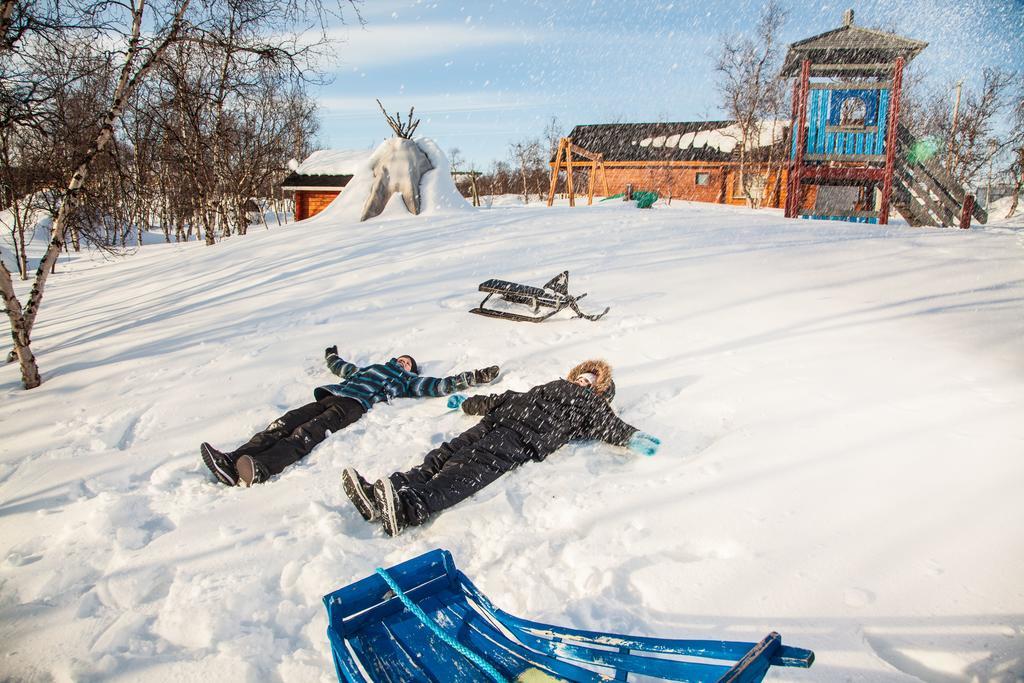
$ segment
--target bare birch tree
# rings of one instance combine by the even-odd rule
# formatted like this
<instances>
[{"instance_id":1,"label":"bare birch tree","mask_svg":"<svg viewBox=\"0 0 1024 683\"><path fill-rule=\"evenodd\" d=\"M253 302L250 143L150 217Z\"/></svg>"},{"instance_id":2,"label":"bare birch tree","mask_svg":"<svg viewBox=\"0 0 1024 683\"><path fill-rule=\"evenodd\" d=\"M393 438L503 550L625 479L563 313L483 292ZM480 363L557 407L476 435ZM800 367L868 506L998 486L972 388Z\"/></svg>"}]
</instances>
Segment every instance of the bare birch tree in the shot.
<instances>
[{"instance_id":1,"label":"bare birch tree","mask_svg":"<svg viewBox=\"0 0 1024 683\"><path fill-rule=\"evenodd\" d=\"M1017 74L1017 87L1012 106L1012 120L1011 129L1008 137L1011 161L1007 170L1011 176L1013 185L1011 205L1005 217L1009 218L1016 213L1021 192L1024 187L1024 73Z\"/></svg>"},{"instance_id":2,"label":"bare birch tree","mask_svg":"<svg viewBox=\"0 0 1024 683\"><path fill-rule=\"evenodd\" d=\"M759 206L764 188L760 176L747 173L752 149L756 149L766 123L780 118L784 105L784 86L778 76L782 58L780 34L786 19L786 11L774 0L764 5L752 35L742 35L723 37L715 69L721 77L717 85L723 107L730 117L735 120L739 131L739 138L737 142L739 165L739 181L749 204ZM779 159L767 159L770 165L783 162Z\"/></svg>"},{"instance_id":3,"label":"bare birch tree","mask_svg":"<svg viewBox=\"0 0 1024 683\"><path fill-rule=\"evenodd\" d=\"M525 203L529 203L529 193L532 179L534 187L538 189L538 196L540 192L536 180L537 170L542 167L544 162L542 157L543 149L541 142L535 139L527 140L511 144L509 150L510 157L516 166L521 184L521 194Z\"/></svg>"},{"instance_id":4,"label":"bare birch tree","mask_svg":"<svg viewBox=\"0 0 1024 683\"><path fill-rule=\"evenodd\" d=\"M916 137L929 137L937 141L944 152L943 164L951 177L963 184L969 184L994 156L1003 153L1009 143L1009 139L1001 139L997 132L998 124L1008 104L1007 96L1013 83L1013 74L1000 69L984 68L979 82L964 82L955 128L953 124L953 104L950 94L954 87L947 83L935 88L925 89L905 118Z\"/></svg>"},{"instance_id":5,"label":"bare birch tree","mask_svg":"<svg viewBox=\"0 0 1024 683\"><path fill-rule=\"evenodd\" d=\"M26 306L20 304L9 269L0 261L0 291L11 328L15 356L19 362L24 387L31 390L42 382L31 345L32 331L52 269L78 216L95 214L95 206L85 203L93 186L88 183L100 164L107 163L118 170L110 194L124 194L124 167L114 140L130 102L149 81L172 47L184 45L213 48L213 54L242 55L246 66L257 69L270 63L299 78L307 65L303 60L326 42L326 16L332 14L340 15L341 1L335 11L322 3L294 3L289 0L240 0L230 3L195 3L190 0L138 0L101 2L19 3L14 0L0 0L0 97L4 106L4 117L0 122L0 134L16 125L32 124L44 115L45 95L60 89L44 71L32 67L32 48L42 42L52 45L58 54L72 40L91 33L117 45L107 54L113 80L105 101L95 120L87 148L79 154L58 197L47 248L39 264ZM213 202L226 192L225 160L221 158L205 187L212 187ZM289 26L305 29L311 16L319 23L322 41L304 41L287 31ZM227 217L245 213L239 206L220 201L217 207L226 230L231 230ZM215 106L227 101L213 97ZM105 221L110 217L99 213L98 220ZM120 220L134 220L121 213Z\"/></svg>"}]
</instances>

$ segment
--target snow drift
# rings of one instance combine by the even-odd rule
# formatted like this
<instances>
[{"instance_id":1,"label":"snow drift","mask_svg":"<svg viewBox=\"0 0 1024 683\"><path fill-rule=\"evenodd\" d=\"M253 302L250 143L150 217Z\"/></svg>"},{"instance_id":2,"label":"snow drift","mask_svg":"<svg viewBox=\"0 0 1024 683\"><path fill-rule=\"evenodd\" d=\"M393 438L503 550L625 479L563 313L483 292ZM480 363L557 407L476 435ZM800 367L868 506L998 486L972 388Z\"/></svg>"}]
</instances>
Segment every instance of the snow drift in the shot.
<instances>
[{"instance_id":1,"label":"snow drift","mask_svg":"<svg viewBox=\"0 0 1024 683\"><path fill-rule=\"evenodd\" d=\"M900 683L918 680L1016 682L1024 671L1023 498L1024 464L1024 230L1018 221L967 231L785 220L776 213L675 201L642 212L620 201L573 208L533 206L462 212L436 155L423 193L435 192L419 218L391 206L385 217L357 223L363 197L345 198L316 218L206 246L197 243L149 245L130 258L107 262L73 254L54 276L34 334L45 384L25 393L14 365L0 367L0 679L100 681L332 681L322 594L435 546L451 550L460 566L501 609L539 621L642 635L755 641L772 630L818 655L810 671L776 670L770 680ZM374 477L415 464L425 451L475 423L436 400L400 400L377 407L267 485L235 490L216 484L198 458L201 440L232 449L329 380L322 349L332 343L359 365L411 352L430 376L500 363L501 379L481 391L521 390L559 376L585 357L605 357L615 370L616 409L626 421L662 438L662 449L650 459L594 442L571 445L541 463L530 463L424 526L391 540L351 509L338 480L345 465ZM539 325L510 323L467 314L480 300L477 284L490 276L537 284L561 271L612 312L596 324L559 316Z\"/></svg>"},{"instance_id":2,"label":"snow drift","mask_svg":"<svg viewBox=\"0 0 1024 683\"><path fill-rule=\"evenodd\" d=\"M473 208L458 191L452 179L449 161L434 141L428 138L420 138L414 142L429 160L432 169L423 173L419 186L420 194L420 216L432 216L468 210ZM384 142L368 157L352 166L353 177L338 197L326 209L307 221L343 223L344 222L358 222L375 183L373 170L384 157L393 153L395 137ZM411 215L400 196L393 194L381 214L368 220L403 218Z\"/></svg>"}]
</instances>

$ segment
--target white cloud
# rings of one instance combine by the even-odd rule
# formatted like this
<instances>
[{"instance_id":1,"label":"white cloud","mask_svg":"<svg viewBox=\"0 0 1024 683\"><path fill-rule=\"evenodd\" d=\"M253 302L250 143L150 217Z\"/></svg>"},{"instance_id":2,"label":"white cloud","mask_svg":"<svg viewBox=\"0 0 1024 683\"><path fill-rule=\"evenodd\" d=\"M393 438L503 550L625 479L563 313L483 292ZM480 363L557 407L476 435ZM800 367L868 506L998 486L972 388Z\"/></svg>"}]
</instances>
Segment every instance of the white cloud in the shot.
<instances>
[{"instance_id":1,"label":"white cloud","mask_svg":"<svg viewBox=\"0 0 1024 683\"><path fill-rule=\"evenodd\" d=\"M403 116L415 105L415 116L436 118L452 114L464 114L478 112L521 110L549 106L549 99L532 93L481 90L472 92L429 94L406 94L395 96L385 96L380 99L389 112L400 111ZM373 96L327 96L317 97L321 108L320 117L325 119L380 117L379 109Z\"/></svg>"},{"instance_id":2,"label":"white cloud","mask_svg":"<svg viewBox=\"0 0 1024 683\"><path fill-rule=\"evenodd\" d=\"M337 52L338 66L364 68L383 65L392 65L410 62L420 62L426 58L448 55L464 50L491 47L501 45L534 43L538 38L536 31L497 30L463 24L440 23L436 24L405 24L343 27L331 30L331 37L341 42Z\"/></svg>"}]
</instances>

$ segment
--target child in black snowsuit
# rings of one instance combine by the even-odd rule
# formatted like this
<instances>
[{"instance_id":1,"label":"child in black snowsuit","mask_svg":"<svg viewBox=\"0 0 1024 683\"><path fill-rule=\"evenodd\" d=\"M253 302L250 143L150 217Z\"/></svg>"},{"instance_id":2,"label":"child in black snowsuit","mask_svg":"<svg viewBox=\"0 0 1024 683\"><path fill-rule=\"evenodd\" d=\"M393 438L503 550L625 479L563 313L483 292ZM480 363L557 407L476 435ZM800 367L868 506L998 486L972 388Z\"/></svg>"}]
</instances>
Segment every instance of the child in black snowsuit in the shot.
<instances>
[{"instance_id":1,"label":"child in black snowsuit","mask_svg":"<svg viewBox=\"0 0 1024 683\"><path fill-rule=\"evenodd\" d=\"M366 521L380 519L387 534L394 536L406 526L423 524L433 515L462 501L525 462L544 459L570 441L577 439L598 439L652 456L661 442L655 437L642 433L616 416L610 405L614 392L610 366L603 361L592 360L576 365L567 377L535 387L523 393L511 391L495 395L480 395L465 399L455 395L448 401L451 408L460 406L467 414L484 416L477 425L427 454L422 464L403 473L396 472L371 485L350 467L343 472L343 489Z\"/></svg>"},{"instance_id":2,"label":"child in black snowsuit","mask_svg":"<svg viewBox=\"0 0 1024 683\"><path fill-rule=\"evenodd\" d=\"M410 355L403 355L383 363L360 367L339 357L336 345L325 349L325 359L330 370L344 380L340 383L317 387L314 391L315 401L288 412L251 438L246 444L229 453L222 453L208 443L201 444L200 450L203 461L219 481L230 486L260 484L303 457L328 436L355 422L376 403L400 397L441 397L475 385L493 381L499 373L498 365L441 378L421 377L415 360Z\"/></svg>"}]
</instances>

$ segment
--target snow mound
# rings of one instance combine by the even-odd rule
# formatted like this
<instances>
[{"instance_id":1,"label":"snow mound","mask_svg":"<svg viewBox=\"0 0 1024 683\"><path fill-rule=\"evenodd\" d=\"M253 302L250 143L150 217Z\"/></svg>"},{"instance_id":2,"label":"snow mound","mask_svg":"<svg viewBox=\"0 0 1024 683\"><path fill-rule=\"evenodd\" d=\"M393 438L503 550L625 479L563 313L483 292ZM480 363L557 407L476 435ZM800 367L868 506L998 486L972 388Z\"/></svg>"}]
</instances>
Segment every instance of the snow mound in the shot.
<instances>
[{"instance_id":1,"label":"snow mound","mask_svg":"<svg viewBox=\"0 0 1024 683\"><path fill-rule=\"evenodd\" d=\"M432 139L422 138L415 141L434 167L422 176L420 184L420 216L434 216L467 211L473 208L458 191L451 176L450 164L446 156ZM348 223L358 221L374 182L373 168L383 155L391 151L391 140L387 140L352 168L353 177L338 197L324 210L307 221ZM398 195L394 195L380 215L368 220L407 218L411 215Z\"/></svg>"},{"instance_id":2,"label":"snow mound","mask_svg":"<svg viewBox=\"0 0 1024 683\"><path fill-rule=\"evenodd\" d=\"M41 208L34 208L23 218L25 236L29 257L41 255L45 250L49 242L52 220L48 210ZM8 267L13 270L15 243L13 237L17 223L13 211L9 210L0 211L0 256Z\"/></svg>"},{"instance_id":3,"label":"snow mound","mask_svg":"<svg viewBox=\"0 0 1024 683\"><path fill-rule=\"evenodd\" d=\"M1018 205L1013 216L1007 216L1013 201L1013 196L1007 196L994 201L988 211L988 226L1024 226L1024 199L1018 200Z\"/></svg>"}]
</instances>

